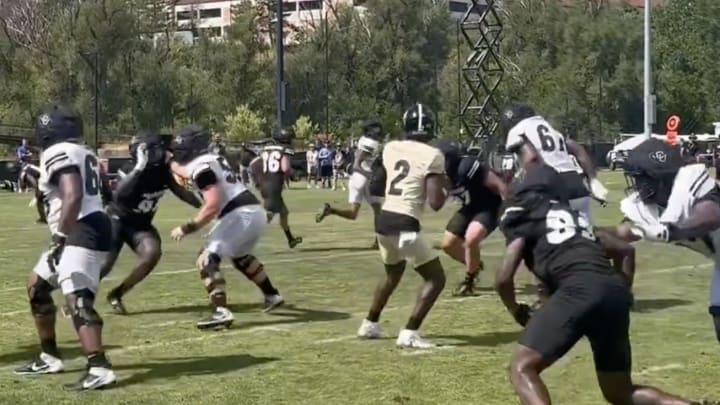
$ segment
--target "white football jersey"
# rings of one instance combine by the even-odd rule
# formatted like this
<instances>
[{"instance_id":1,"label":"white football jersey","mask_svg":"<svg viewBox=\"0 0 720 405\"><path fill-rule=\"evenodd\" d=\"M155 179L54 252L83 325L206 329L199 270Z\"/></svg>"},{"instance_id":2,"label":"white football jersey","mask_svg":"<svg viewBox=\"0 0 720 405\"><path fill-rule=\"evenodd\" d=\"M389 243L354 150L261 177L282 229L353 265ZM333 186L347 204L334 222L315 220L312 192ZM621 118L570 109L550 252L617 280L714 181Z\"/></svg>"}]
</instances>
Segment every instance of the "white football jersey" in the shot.
<instances>
[{"instance_id":1,"label":"white football jersey","mask_svg":"<svg viewBox=\"0 0 720 405\"><path fill-rule=\"evenodd\" d=\"M626 218L639 225L675 224L687 218L695 203L714 189L716 185L703 164L694 164L681 167L674 181L667 208L663 208L655 204L646 204L640 198L637 192L633 193L621 201L621 211ZM705 240L700 239L693 241L677 241L677 245L683 246L714 259L720 252L715 247L720 247L720 230L712 232Z\"/></svg>"},{"instance_id":2,"label":"white football jersey","mask_svg":"<svg viewBox=\"0 0 720 405\"><path fill-rule=\"evenodd\" d=\"M77 168L82 178L83 186L83 197L79 214L77 219L79 220L93 213L104 210L100 190L101 184L97 157L88 147L70 142L61 142L43 150L40 159L40 171L39 188L43 195L47 220L51 233L55 233L58 227L62 205L55 175L62 170L73 167Z\"/></svg>"},{"instance_id":3,"label":"white football jersey","mask_svg":"<svg viewBox=\"0 0 720 405\"><path fill-rule=\"evenodd\" d=\"M220 206L224 207L232 200L239 195L247 190L245 186L237 177L225 158L219 155L207 153L199 156L186 165L186 169L189 177L196 189L200 190L196 182L197 177L203 172L208 170L212 171L217 180L217 185L221 192L221 201Z\"/></svg>"},{"instance_id":4,"label":"white football jersey","mask_svg":"<svg viewBox=\"0 0 720 405\"><path fill-rule=\"evenodd\" d=\"M306 153L306 158L308 166L313 167L317 166L317 151L313 150L308 150Z\"/></svg>"},{"instance_id":5,"label":"white football jersey","mask_svg":"<svg viewBox=\"0 0 720 405\"><path fill-rule=\"evenodd\" d=\"M536 116L524 119L517 124L509 131L506 142L506 149L511 150L517 147L526 141L529 141L541 155L546 164L552 167L560 173L573 172L582 172L574 157L568 152L564 136L560 132L556 130L541 116Z\"/></svg>"}]
</instances>

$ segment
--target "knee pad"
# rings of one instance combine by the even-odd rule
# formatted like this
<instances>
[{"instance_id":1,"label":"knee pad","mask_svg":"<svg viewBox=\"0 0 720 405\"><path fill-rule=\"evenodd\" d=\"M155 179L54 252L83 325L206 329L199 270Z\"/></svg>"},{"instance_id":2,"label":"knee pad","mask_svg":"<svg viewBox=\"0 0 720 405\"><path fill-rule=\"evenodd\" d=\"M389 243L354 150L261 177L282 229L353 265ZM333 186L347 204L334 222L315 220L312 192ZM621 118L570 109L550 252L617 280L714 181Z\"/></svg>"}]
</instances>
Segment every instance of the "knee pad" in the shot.
<instances>
[{"instance_id":1,"label":"knee pad","mask_svg":"<svg viewBox=\"0 0 720 405\"><path fill-rule=\"evenodd\" d=\"M82 289L66 296L67 305L69 307L74 326L76 330L83 326L103 326L103 320L94 308L94 304L95 294L88 289Z\"/></svg>"},{"instance_id":2,"label":"knee pad","mask_svg":"<svg viewBox=\"0 0 720 405\"><path fill-rule=\"evenodd\" d=\"M225 294L224 285L225 285L225 281L220 270L221 257L204 249L199 256L197 262L198 267L200 271L200 275L204 282L207 291L210 296Z\"/></svg>"},{"instance_id":3,"label":"knee pad","mask_svg":"<svg viewBox=\"0 0 720 405\"><path fill-rule=\"evenodd\" d=\"M262 263L253 255L246 255L241 257L233 259L233 263L234 267L246 276L246 277L252 281L256 281L255 279L263 273L264 267Z\"/></svg>"},{"instance_id":4,"label":"knee pad","mask_svg":"<svg viewBox=\"0 0 720 405\"><path fill-rule=\"evenodd\" d=\"M42 278L38 277L34 285L28 287L28 293L31 309L31 313L36 317L50 316L55 314L56 308L51 294L54 289L52 285Z\"/></svg>"}]
</instances>

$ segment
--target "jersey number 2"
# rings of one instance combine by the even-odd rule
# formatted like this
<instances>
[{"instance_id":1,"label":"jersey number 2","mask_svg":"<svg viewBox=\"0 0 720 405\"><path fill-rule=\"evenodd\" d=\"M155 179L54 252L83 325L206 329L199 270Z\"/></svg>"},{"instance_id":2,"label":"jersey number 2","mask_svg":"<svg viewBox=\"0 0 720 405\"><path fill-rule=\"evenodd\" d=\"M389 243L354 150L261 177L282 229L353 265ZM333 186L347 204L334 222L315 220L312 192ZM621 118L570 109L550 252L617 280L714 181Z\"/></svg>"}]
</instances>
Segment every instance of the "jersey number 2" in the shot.
<instances>
[{"instance_id":1,"label":"jersey number 2","mask_svg":"<svg viewBox=\"0 0 720 405\"><path fill-rule=\"evenodd\" d=\"M99 176L97 159L91 155L86 155L84 166L85 166L85 193L90 196L94 196L98 194L99 190L99 185L100 181Z\"/></svg>"},{"instance_id":2,"label":"jersey number 2","mask_svg":"<svg viewBox=\"0 0 720 405\"><path fill-rule=\"evenodd\" d=\"M402 189L398 188L397 184L406 178L408 175L410 167L409 162L405 160L400 160L396 162L394 168L395 172L398 172L391 182L388 191L388 195L402 195Z\"/></svg>"},{"instance_id":3,"label":"jersey number 2","mask_svg":"<svg viewBox=\"0 0 720 405\"><path fill-rule=\"evenodd\" d=\"M579 231L582 237L595 241L596 238L592 230L589 222L585 216L581 214L577 217L577 222L571 213L565 210L549 210L546 217L547 237L548 242L552 244L561 244L575 236Z\"/></svg>"},{"instance_id":4,"label":"jersey number 2","mask_svg":"<svg viewBox=\"0 0 720 405\"><path fill-rule=\"evenodd\" d=\"M537 128L537 132L539 136L541 142L542 150L546 152L552 152L556 150L555 138L549 134L550 130L547 126L543 125L539 125ZM565 151L564 139L561 137L559 137L557 146L559 151Z\"/></svg>"}]
</instances>

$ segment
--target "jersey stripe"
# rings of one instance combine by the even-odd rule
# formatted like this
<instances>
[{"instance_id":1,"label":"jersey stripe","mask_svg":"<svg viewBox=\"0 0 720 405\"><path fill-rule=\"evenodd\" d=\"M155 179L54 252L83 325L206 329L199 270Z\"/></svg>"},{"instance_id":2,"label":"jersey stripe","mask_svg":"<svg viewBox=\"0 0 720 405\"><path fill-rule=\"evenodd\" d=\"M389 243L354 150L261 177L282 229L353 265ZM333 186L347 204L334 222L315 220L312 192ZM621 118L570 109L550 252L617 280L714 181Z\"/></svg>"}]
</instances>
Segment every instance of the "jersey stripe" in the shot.
<instances>
[{"instance_id":1,"label":"jersey stripe","mask_svg":"<svg viewBox=\"0 0 720 405\"><path fill-rule=\"evenodd\" d=\"M697 193L700 189L703 184L709 179L709 175L707 171L703 171L703 172L693 183L690 188L690 191L693 196L693 197L697 197Z\"/></svg>"},{"instance_id":2,"label":"jersey stripe","mask_svg":"<svg viewBox=\"0 0 720 405\"><path fill-rule=\"evenodd\" d=\"M475 174L479 168L480 167L480 163L476 160L468 172L466 176L468 179L472 179Z\"/></svg>"},{"instance_id":3,"label":"jersey stripe","mask_svg":"<svg viewBox=\"0 0 720 405\"><path fill-rule=\"evenodd\" d=\"M50 172L51 171L51 167L57 164L62 162L69 161L69 157L65 156L62 156L46 163L45 168L46 172Z\"/></svg>"},{"instance_id":4,"label":"jersey stripe","mask_svg":"<svg viewBox=\"0 0 720 405\"><path fill-rule=\"evenodd\" d=\"M67 154L65 152L61 152L57 154L48 159L45 163L45 166L46 170L55 163L57 162L68 158Z\"/></svg>"}]
</instances>

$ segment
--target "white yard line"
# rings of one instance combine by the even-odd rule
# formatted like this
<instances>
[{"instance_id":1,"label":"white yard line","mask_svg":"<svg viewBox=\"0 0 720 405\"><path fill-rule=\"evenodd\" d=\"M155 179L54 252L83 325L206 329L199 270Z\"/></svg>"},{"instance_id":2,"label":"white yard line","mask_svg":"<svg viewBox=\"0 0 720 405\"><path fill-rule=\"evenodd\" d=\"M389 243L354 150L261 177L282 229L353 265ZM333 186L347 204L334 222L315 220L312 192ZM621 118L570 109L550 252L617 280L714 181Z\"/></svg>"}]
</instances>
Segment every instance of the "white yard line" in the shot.
<instances>
[{"instance_id":1,"label":"white yard line","mask_svg":"<svg viewBox=\"0 0 720 405\"><path fill-rule=\"evenodd\" d=\"M683 369L686 367L682 364L678 363L672 363L666 365L658 366L654 366L648 367L639 372L635 372L632 374L642 376L658 372L670 370Z\"/></svg>"}]
</instances>

